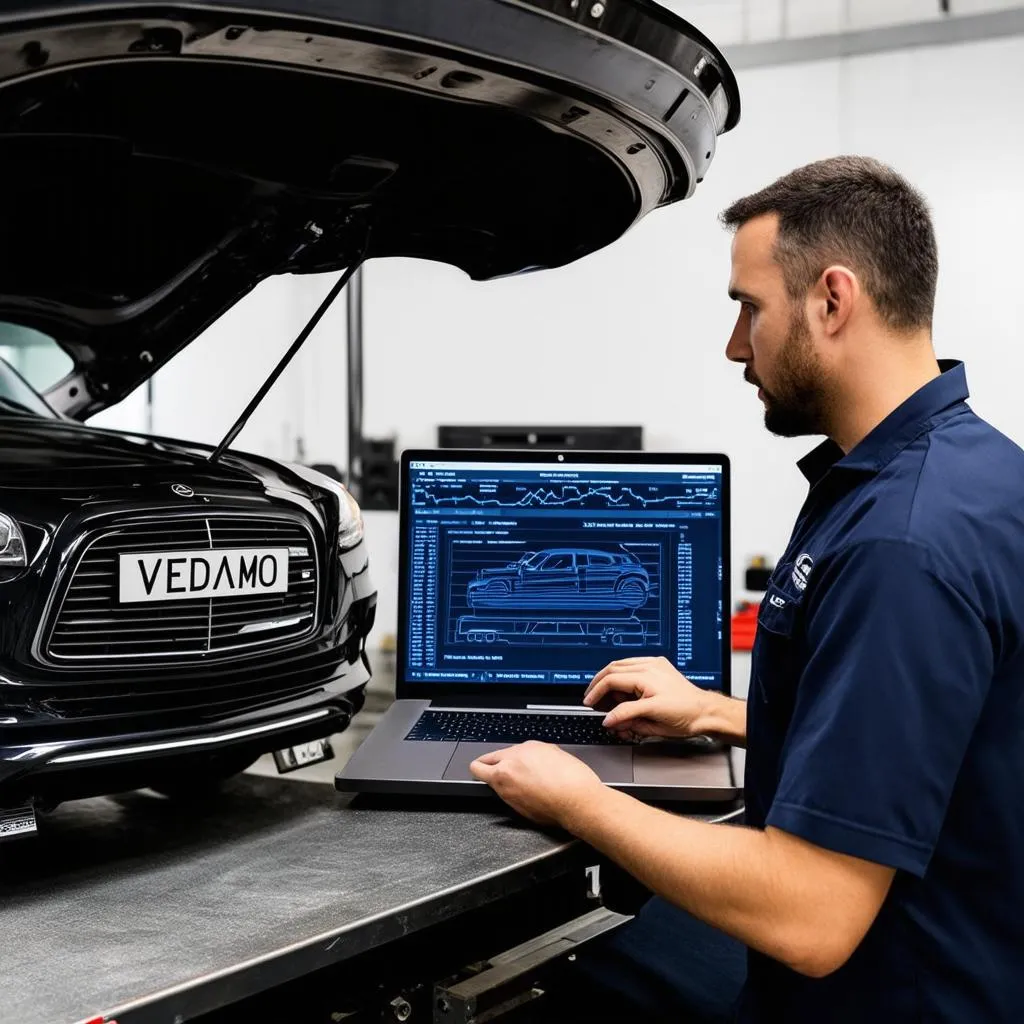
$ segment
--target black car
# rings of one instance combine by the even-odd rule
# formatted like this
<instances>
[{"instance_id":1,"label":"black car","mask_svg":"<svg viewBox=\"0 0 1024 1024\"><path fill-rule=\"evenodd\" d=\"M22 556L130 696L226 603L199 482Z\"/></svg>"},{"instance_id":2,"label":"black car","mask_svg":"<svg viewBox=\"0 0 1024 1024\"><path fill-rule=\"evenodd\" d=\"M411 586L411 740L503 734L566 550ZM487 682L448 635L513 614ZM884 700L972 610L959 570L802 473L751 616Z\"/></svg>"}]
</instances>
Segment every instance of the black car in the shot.
<instances>
[{"instance_id":1,"label":"black car","mask_svg":"<svg viewBox=\"0 0 1024 1024\"><path fill-rule=\"evenodd\" d=\"M376 593L370 580L359 508L341 485L313 470L232 452L213 465L204 446L97 430L60 417L0 358L0 793L3 805L47 805L69 798L148 784L169 793L190 793L243 769L263 752L294 747L344 729L361 704L369 673L363 647L374 618Z\"/></svg>"},{"instance_id":2,"label":"black car","mask_svg":"<svg viewBox=\"0 0 1024 1024\"><path fill-rule=\"evenodd\" d=\"M0 806L40 804L140 784L179 785L235 772L263 751L290 746L341 728L359 705L368 674L362 648L375 609L355 509L345 491L324 477L235 451L90 429L83 421L124 399L267 276L349 271L368 258L410 255L454 264L476 280L561 266L611 243L650 211L691 195L710 167L718 140L740 117L736 81L718 50L696 30L648 0L591 3L574 0L254 0L245 4L10 0L0 12L0 321L51 338L68 359L67 372L32 390L5 368L0 410Z\"/></svg>"}]
</instances>

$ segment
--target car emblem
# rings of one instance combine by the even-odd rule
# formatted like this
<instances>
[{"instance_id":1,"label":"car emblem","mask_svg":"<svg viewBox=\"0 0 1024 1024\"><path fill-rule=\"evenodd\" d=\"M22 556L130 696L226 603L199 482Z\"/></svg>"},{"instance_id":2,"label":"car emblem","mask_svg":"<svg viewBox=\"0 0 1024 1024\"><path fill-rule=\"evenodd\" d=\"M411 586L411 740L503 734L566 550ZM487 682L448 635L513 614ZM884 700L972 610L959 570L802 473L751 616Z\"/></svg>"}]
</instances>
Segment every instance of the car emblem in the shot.
<instances>
[{"instance_id":1,"label":"car emblem","mask_svg":"<svg viewBox=\"0 0 1024 1024\"><path fill-rule=\"evenodd\" d=\"M193 489L187 485L176 483L172 485L172 491L177 495L185 498L189 498L193 497L195 493Z\"/></svg>"}]
</instances>

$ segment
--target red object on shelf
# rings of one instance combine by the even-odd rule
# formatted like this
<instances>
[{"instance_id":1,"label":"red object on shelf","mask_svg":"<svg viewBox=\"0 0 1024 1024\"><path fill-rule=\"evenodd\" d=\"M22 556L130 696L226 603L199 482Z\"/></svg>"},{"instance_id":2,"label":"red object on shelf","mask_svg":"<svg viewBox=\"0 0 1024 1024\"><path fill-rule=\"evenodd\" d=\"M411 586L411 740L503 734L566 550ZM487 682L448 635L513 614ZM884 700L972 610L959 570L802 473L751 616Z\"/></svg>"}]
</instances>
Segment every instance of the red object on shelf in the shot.
<instances>
[{"instance_id":1,"label":"red object on shelf","mask_svg":"<svg viewBox=\"0 0 1024 1024\"><path fill-rule=\"evenodd\" d=\"M748 651L752 650L756 633L757 623L757 617L760 605L744 602L732 616L731 625L731 635L732 649L738 651Z\"/></svg>"}]
</instances>

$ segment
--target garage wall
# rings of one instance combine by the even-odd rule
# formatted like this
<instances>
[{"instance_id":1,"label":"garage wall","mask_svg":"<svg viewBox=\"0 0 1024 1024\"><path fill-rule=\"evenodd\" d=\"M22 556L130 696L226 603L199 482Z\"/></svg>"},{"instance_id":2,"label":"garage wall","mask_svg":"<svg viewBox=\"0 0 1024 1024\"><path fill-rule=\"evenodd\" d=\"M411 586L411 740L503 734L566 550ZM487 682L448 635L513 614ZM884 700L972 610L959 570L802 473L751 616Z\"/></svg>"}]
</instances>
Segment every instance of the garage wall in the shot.
<instances>
[{"instance_id":1,"label":"garage wall","mask_svg":"<svg viewBox=\"0 0 1024 1024\"><path fill-rule=\"evenodd\" d=\"M940 0L660 0L664 5L697 26L723 48L740 43L772 41L869 29L885 26L946 20L1004 10L1019 6L1019 0L949 0L949 13L943 12Z\"/></svg>"},{"instance_id":2,"label":"garage wall","mask_svg":"<svg viewBox=\"0 0 1024 1024\"><path fill-rule=\"evenodd\" d=\"M897 166L924 190L935 211L942 261L936 340L940 355L966 358L977 410L1024 444L1024 408L1016 387L1024 369L1017 319L1018 238L1024 237L1024 144L1017 109L1024 92L1024 38L997 41L742 72L743 122L720 146L712 172L693 199L651 216L612 248L553 274L475 285L450 268L398 260L372 264L366 273L366 432L372 436L397 435L402 446L432 445L439 422L643 422L650 449L725 450L735 464L734 560L738 566L755 553L779 556L804 493L794 462L811 443L775 439L764 433L758 400L722 354L736 312L726 296L730 242L715 217L730 201L806 161L846 151L874 155ZM171 434L215 441L331 284L325 279L270 281L156 378L155 429ZM344 305L330 316L242 436L241 444L284 458L296 457L296 438L304 438L305 458L345 463ZM382 598L377 638L394 629L395 517L370 513L367 526ZM104 415L105 422L141 426L142 404L136 399Z\"/></svg>"},{"instance_id":3,"label":"garage wall","mask_svg":"<svg viewBox=\"0 0 1024 1024\"><path fill-rule=\"evenodd\" d=\"M265 281L153 378L153 432L215 444L222 438L329 291L334 275L276 277ZM263 401L236 442L236 447L287 460L344 462L343 448L347 421L345 401L345 304L341 300L328 312L309 341ZM92 424L145 431L147 415L144 387L119 405L93 418Z\"/></svg>"}]
</instances>

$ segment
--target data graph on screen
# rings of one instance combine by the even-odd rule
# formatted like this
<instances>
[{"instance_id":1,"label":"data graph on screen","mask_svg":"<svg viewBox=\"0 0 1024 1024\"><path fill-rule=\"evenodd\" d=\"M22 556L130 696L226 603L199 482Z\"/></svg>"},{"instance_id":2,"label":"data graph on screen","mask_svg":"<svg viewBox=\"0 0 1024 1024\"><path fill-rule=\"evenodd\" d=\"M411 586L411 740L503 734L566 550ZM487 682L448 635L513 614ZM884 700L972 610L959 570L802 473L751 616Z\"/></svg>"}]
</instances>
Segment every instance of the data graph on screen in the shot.
<instances>
[{"instance_id":1,"label":"data graph on screen","mask_svg":"<svg viewBox=\"0 0 1024 1024\"><path fill-rule=\"evenodd\" d=\"M608 485L584 488L576 485L529 488L498 484L492 485L480 484L473 492L453 493L460 485L441 482L437 484L422 484L414 489L412 499L415 507L448 508L491 508L495 509L564 508L623 510L636 509L672 509L705 507L709 501L717 501L719 494L716 486L647 487L648 493L641 493L632 487Z\"/></svg>"}]
</instances>

